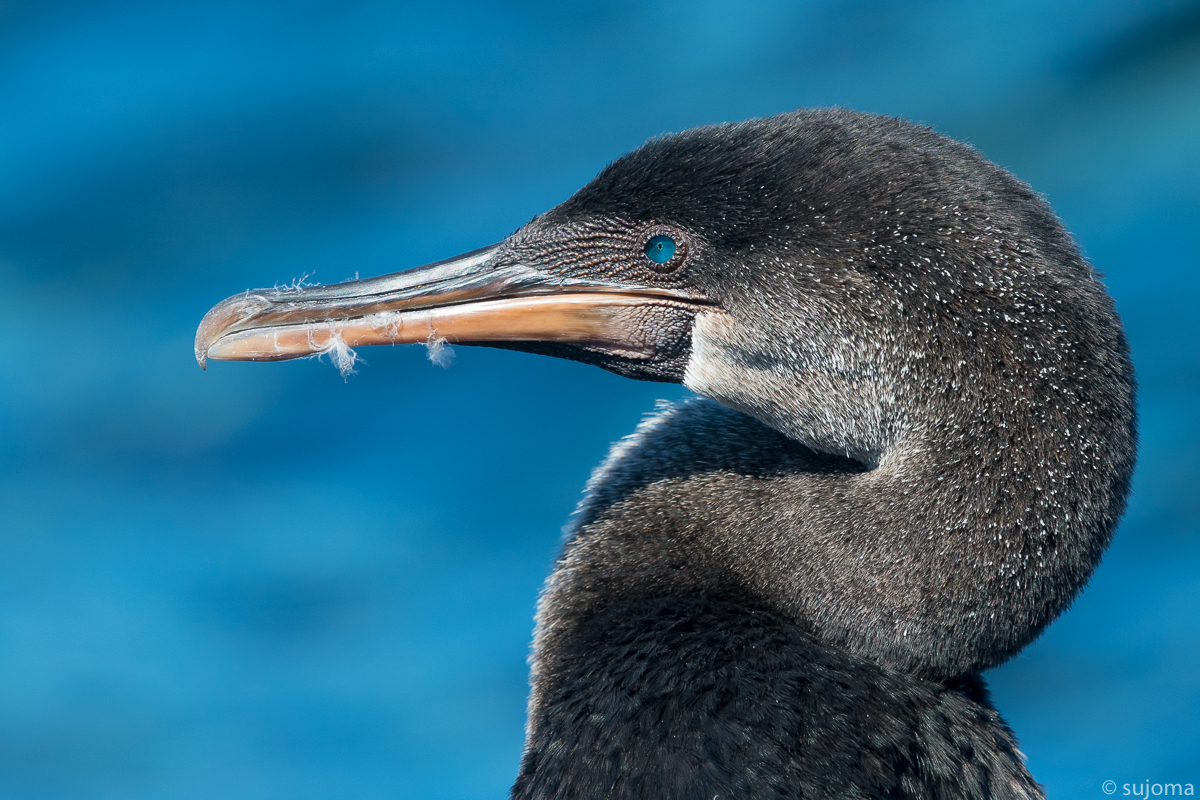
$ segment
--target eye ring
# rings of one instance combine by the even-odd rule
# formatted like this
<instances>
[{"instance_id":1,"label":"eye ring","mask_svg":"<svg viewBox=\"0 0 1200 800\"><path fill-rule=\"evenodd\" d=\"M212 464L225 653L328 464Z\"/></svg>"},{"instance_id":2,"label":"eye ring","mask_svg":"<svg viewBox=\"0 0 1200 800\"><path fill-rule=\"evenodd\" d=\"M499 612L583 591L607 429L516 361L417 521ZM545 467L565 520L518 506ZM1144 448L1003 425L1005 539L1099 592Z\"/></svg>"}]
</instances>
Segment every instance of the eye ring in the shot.
<instances>
[{"instance_id":1,"label":"eye ring","mask_svg":"<svg viewBox=\"0 0 1200 800\"><path fill-rule=\"evenodd\" d=\"M681 267L687 256L688 252L687 241L676 231L656 226L645 233L642 251L646 265L652 270L659 273L668 273L673 272Z\"/></svg>"}]
</instances>

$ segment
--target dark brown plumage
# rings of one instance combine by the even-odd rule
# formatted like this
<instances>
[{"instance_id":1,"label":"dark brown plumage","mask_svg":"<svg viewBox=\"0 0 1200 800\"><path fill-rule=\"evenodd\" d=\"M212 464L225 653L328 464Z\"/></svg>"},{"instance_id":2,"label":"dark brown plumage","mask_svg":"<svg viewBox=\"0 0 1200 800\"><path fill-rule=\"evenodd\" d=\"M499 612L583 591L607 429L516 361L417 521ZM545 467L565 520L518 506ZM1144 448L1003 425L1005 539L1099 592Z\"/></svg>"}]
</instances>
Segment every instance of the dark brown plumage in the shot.
<instances>
[{"instance_id":1,"label":"dark brown plumage","mask_svg":"<svg viewBox=\"0 0 1200 800\"><path fill-rule=\"evenodd\" d=\"M358 344L423 341L425 336L566 356L639 379L680 382L705 398L664 410L617 447L595 476L541 600L535 639L527 746L513 798L1027 798L1041 795L978 676L1023 648L1070 603L1092 573L1124 510L1136 448L1134 381L1125 336L1105 289L1046 203L1024 184L968 147L904 121L840 110L814 110L658 138L612 164L581 191L492 248L409 273L312 290L250 292L223 302L206 317L197 339L197 358L279 359ZM650 240L670 242L672 256L652 258Z\"/></svg>"},{"instance_id":2,"label":"dark brown plumage","mask_svg":"<svg viewBox=\"0 0 1200 800\"><path fill-rule=\"evenodd\" d=\"M620 772L620 797L856 796L981 797L1035 792L1010 736L986 702L945 688L1011 657L1067 606L1090 575L1124 510L1135 446L1132 369L1121 328L1104 288L1042 199L969 148L902 121L841 111L814 111L694 131L654 141L614 164L574 197L514 236L513 251L554 275L601 269L625 279L625 265L596 258L599 247L562 247L549 259L536 244L551 229L558 240L606 241L614 230L650 221L675 225L698 243L671 282L715 300L723 314L701 312L670 376L742 414L703 401L665 412L617 450L595 479L541 604L527 762L514 796L554 796L537 788L577 779L585 797ZM607 741L615 760L584 776L581 741ZM629 776L643 773L677 781L678 791L651 792ZM953 780L917 766L953 762L963 772ZM639 369L600 357L601 365L638 376ZM854 709L855 724L837 722L843 709ZM933 715L937 734L915 731ZM672 722L685 738L671 742Z\"/></svg>"}]
</instances>

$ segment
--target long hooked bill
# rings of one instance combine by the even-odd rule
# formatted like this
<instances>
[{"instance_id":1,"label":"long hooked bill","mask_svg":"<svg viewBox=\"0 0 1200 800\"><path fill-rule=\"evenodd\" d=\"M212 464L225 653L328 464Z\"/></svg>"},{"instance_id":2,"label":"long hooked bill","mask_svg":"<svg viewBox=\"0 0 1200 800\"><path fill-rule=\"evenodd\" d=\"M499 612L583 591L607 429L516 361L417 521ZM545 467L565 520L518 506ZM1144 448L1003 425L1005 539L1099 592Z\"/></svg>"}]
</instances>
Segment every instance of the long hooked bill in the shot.
<instances>
[{"instance_id":1,"label":"long hooked bill","mask_svg":"<svg viewBox=\"0 0 1200 800\"><path fill-rule=\"evenodd\" d=\"M632 358L652 359L658 350L641 317L647 306L694 306L705 301L691 294L645 286L551 276L519 264L496 263L497 245L417 268L380 277L322 286L248 291L229 298L212 308L204 317L195 336L195 355L202 369L208 360L276 361L327 353L343 344L352 348L370 345L424 343L440 339L452 343L557 342L592 346Z\"/></svg>"}]
</instances>

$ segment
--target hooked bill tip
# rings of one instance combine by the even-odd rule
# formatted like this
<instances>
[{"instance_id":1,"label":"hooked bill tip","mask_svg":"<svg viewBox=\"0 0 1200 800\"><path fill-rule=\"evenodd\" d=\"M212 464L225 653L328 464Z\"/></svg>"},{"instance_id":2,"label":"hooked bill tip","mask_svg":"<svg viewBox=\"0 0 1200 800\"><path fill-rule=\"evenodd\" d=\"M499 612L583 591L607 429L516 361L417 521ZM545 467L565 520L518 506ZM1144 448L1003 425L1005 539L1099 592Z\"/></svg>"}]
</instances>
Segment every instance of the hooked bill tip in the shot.
<instances>
[{"instance_id":1,"label":"hooked bill tip","mask_svg":"<svg viewBox=\"0 0 1200 800\"><path fill-rule=\"evenodd\" d=\"M215 358L221 357L210 352L222 337L239 329L241 325L272 304L264 297L247 292L226 299L209 310L202 320L197 330L194 347L195 358L202 370L206 370L207 361L211 354Z\"/></svg>"}]
</instances>

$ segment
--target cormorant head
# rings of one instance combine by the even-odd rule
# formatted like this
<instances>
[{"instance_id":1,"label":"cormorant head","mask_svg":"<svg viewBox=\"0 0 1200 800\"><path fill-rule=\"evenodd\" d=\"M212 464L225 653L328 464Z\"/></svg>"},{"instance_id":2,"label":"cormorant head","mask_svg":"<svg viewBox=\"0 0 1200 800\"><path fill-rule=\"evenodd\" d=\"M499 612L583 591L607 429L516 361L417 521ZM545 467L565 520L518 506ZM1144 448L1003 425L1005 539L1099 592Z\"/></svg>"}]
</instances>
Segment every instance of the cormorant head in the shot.
<instances>
[{"instance_id":1,"label":"cormorant head","mask_svg":"<svg viewBox=\"0 0 1200 800\"><path fill-rule=\"evenodd\" d=\"M324 353L336 347L438 340L527 350L588 362L629 377L676 382L751 415L815 449L878 465L906 432L919 436L940 396L949 394L939 415L955 416L958 396L1038 366L1046 357L1109 362L1106 391L1123 380L1124 342L1110 300L1047 205L1026 186L964 145L900 120L839 110L812 110L740 123L699 128L653 140L615 162L566 202L531 221L498 245L437 264L384 277L317 288L251 291L223 302L207 315L197 334L196 358L272 360ZM1081 353L1080 340L1107 352Z\"/></svg>"},{"instance_id":2,"label":"cormorant head","mask_svg":"<svg viewBox=\"0 0 1200 800\"><path fill-rule=\"evenodd\" d=\"M196 335L197 359L279 360L363 345L436 341L512 348L580 360L638 379L676 382L760 421L815 451L850 458L890 480L836 524L851 530L867 515L890 520L896 540L867 540L829 570L859 569L864 613L838 621L852 646L859 618L875 643L858 648L906 664L921 657L897 619L929 612L929 648L963 619L977 594L986 590L1002 619L969 623L975 640L929 667L932 675L989 667L1022 646L1065 606L1091 573L1122 511L1133 463L1133 380L1126 341L1108 295L1046 203L1024 184L968 147L904 121L834 109L806 111L664 136L615 161L579 192L492 247L407 272L324 287L254 291L228 299L209 312ZM975 574L950 588L944 574L955 569L950 541ZM808 587L779 579L780 606L795 607ZM941 530L938 554L922 554L905 536L926 538ZM1023 599L1010 609L1000 605L1009 580ZM904 520L918 496L925 519ZM873 600L888 582L898 588L887 602Z\"/></svg>"}]
</instances>

